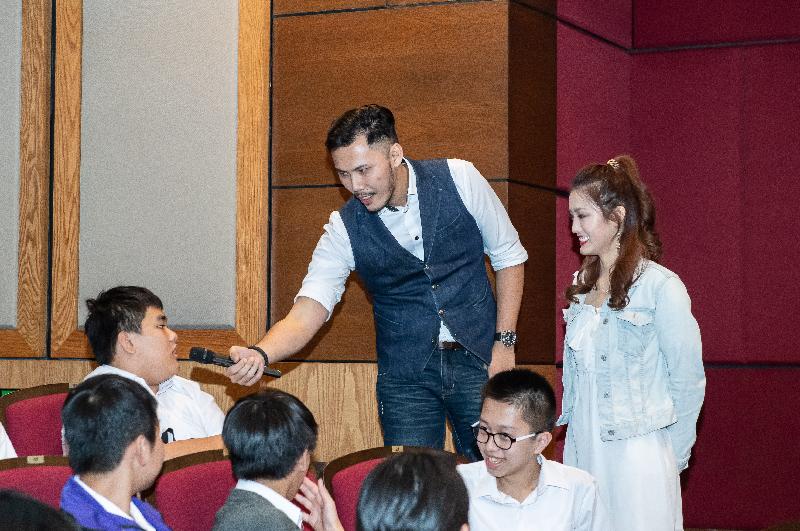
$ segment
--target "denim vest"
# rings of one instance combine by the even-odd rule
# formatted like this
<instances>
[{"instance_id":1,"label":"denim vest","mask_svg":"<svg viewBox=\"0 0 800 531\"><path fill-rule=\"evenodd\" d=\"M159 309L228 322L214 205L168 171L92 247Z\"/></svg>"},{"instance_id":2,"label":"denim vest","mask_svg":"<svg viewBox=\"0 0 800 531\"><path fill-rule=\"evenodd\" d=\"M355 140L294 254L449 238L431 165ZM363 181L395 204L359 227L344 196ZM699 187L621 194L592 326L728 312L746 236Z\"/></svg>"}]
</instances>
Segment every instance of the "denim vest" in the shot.
<instances>
[{"instance_id":1,"label":"denim vest","mask_svg":"<svg viewBox=\"0 0 800 531\"><path fill-rule=\"evenodd\" d=\"M425 261L420 260L401 246L376 214L371 213L358 201L352 198L339 210L348 233L355 261L355 269L372 297L379 372L402 378L414 379L422 372L438 341L440 322L444 321L454 338L486 363L490 364L496 317L496 305L485 267L482 236L474 219L463 204L451 176L445 159L423 161L409 161L416 173Z\"/></svg>"},{"instance_id":2,"label":"denim vest","mask_svg":"<svg viewBox=\"0 0 800 531\"><path fill-rule=\"evenodd\" d=\"M685 287L677 275L657 263L646 261L640 265L641 274L628 291L629 304L621 310L611 310L605 301L600 310L601 324L594 337L600 428L599 437L605 441L634 437L667 427L680 471L686 468L696 436L696 423L703 402L706 383L701 355L702 348L699 328L691 312L691 303ZM578 295L579 303L573 303L564 311L565 327L562 413L557 425L567 424L570 420L575 400L574 379L577 368L576 353L581 347L571 322L580 311L586 295Z\"/></svg>"}]
</instances>

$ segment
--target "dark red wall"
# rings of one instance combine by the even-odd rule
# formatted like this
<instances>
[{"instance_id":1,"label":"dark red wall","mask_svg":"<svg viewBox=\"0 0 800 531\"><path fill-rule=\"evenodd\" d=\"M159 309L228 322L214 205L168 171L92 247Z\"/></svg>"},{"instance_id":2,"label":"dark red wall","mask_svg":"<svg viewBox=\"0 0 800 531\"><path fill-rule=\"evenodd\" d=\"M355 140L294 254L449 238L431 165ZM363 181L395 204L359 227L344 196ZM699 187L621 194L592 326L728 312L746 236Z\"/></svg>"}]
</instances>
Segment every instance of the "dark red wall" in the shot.
<instances>
[{"instance_id":1,"label":"dark red wall","mask_svg":"<svg viewBox=\"0 0 800 531\"><path fill-rule=\"evenodd\" d=\"M601 3L572 0L559 3L557 52L558 184L565 188L579 166L629 151L636 159L657 203L657 225L665 247L663 262L686 282L702 332L708 385L694 456L684 477L684 510L686 527L760 528L800 517L800 498L796 484L800 474L800 393L795 382L800 378L800 350L795 339L800 295L795 278L800 268L797 207L800 194L800 29L800 5L796 2L757 3L748 1L674 2L605 0ZM569 232L566 199L558 199L556 246L557 313L565 305L561 294L579 262ZM557 349L562 349L563 323L557 316Z\"/></svg>"}]
</instances>

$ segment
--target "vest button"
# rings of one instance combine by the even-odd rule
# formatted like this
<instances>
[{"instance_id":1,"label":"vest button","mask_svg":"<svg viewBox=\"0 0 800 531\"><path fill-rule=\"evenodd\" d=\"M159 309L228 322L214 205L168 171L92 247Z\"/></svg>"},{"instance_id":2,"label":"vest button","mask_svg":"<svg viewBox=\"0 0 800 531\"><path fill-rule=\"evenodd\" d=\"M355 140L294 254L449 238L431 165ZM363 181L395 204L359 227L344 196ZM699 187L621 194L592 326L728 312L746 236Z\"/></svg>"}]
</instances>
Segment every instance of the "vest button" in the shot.
<instances>
[{"instance_id":1,"label":"vest button","mask_svg":"<svg viewBox=\"0 0 800 531\"><path fill-rule=\"evenodd\" d=\"M434 290L438 289L439 285L437 284L433 284L431 287L432 290Z\"/></svg>"},{"instance_id":2,"label":"vest button","mask_svg":"<svg viewBox=\"0 0 800 531\"><path fill-rule=\"evenodd\" d=\"M443 316L445 314L445 310L444 309L440 309L438 312L439 317L440 316Z\"/></svg>"}]
</instances>

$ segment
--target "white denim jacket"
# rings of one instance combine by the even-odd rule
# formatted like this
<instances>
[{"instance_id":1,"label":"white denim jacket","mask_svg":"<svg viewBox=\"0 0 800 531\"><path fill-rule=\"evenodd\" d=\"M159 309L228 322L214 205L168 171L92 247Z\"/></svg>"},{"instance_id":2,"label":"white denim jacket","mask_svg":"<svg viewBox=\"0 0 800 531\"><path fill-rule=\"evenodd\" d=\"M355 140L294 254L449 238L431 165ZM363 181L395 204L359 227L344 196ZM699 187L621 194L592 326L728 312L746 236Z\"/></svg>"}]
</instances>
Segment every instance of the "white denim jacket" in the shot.
<instances>
[{"instance_id":1,"label":"white denim jacket","mask_svg":"<svg viewBox=\"0 0 800 531\"><path fill-rule=\"evenodd\" d=\"M640 267L641 273L628 292L629 304L621 310L612 310L605 302L600 309L601 325L595 336L595 342L600 435L602 440L622 439L642 435L666 426L675 453L679 471L686 468L696 437L696 424L704 398L706 381L701 355L702 349L699 327L691 312L691 302L684 285L676 274L654 262L643 261ZM569 424L575 400L574 378L577 367L575 353L582 342L575 341L576 331L571 325L587 295L583 294L564 311L565 327L562 413L557 425Z\"/></svg>"}]
</instances>

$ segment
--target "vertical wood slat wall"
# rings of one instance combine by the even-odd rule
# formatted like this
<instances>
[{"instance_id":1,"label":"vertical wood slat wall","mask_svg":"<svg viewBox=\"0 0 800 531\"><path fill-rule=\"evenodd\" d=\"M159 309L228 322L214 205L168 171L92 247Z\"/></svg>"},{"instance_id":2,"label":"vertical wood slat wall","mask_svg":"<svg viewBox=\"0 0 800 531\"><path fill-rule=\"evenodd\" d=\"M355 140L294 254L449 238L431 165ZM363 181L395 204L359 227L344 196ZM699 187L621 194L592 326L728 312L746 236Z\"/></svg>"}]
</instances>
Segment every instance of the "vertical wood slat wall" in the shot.
<instances>
[{"instance_id":1,"label":"vertical wood slat wall","mask_svg":"<svg viewBox=\"0 0 800 531\"><path fill-rule=\"evenodd\" d=\"M34 357L43 355L46 349L48 227L49 181L50 55L51 7L49 0L24 0L22 4L22 45L21 64L19 158L20 163L18 277L16 328L0 330L0 357Z\"/></svg>"}]
</instances>

